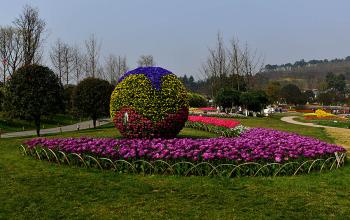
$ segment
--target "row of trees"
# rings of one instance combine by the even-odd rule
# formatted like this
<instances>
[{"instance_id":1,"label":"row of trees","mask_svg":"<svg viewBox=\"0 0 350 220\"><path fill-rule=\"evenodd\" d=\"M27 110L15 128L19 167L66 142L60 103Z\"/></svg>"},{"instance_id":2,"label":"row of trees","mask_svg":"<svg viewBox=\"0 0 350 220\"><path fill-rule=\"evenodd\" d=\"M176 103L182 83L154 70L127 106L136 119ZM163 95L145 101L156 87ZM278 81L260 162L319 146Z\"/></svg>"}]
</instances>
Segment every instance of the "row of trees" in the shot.
<instances>
[{"instance_id":1,"label":"row of trees","mask_svg":"<svg viewBox=\"0 0 350 220\"><path fill-rule=\"evenodd\" d=\"M58 76L61 82L66 85L79 82L82 79L86 77L101 78L107 80L112 84L116 84L117 80L129 69L126 56L109 54L102 63L100 58L101 52L101 42L97 39L95 35L91 35L89 39L84 42L84 47L82 50L78 45L72 46L59 39L56 41L50 52L50 59L55 72ZM137 63L138 67L150 66L154 66L155 62L152 55L141 55Z\"/></svg>"},{"instance_id":2,"label":"row of trees","mask_svg":"<svg viewBox=\"0 0 350 220\"><path fill-rule=\"evenodd\" d=\"M22 65L28 65L34 63L38 63L41 61L43 53L42 46L43 40L43 36L46 25L45 21L39 17L39 11L29 6L25 6L23 10L22 14L17 18L13 22L13 26L0 27L0 56L2 77L2 81L5 82L7 77L11 77L14 72Z\"/></svg>"},{"instance_id":3,"label":"row of trees","mask_svg":"<svg viewBox=\"0 0 350 220\"><path fill-rule=\"evenodd\" d=\"M348 56L344 58L337 58L330 60L326 59L320 60L313 59L308 61L306 61L303 59L300 60L293 63L287 63L279 65L274 65L268 64L264 67L263 71L267 71L286 70L290 70L293 68L298 68L308 66L314 66L320 64L335 64L337 63L350 61L350 56Z\"/></svg>"},{"instance_id":4,"label":"row of trees","mask_svg":"<svg viewBox=\"0 0 350 220\"><path fill-rule=\"evenodd\" d=\"M300 88L293 84L288 84L282 87L279 81L270 81L266 89L266 92L269 97L271 102L275 102L291 104L297 105L300 104L319 102L318 103L326 105L335 104L340 104L344 103L348 101L347 99L349 91L346 86L346 83L344 75L336 75L331 72L327 74L325 82L324 89L320 91L315 92L311 90L306 90L302 92Z\"/></svg>"},{"instance_id":5,"label":"row of trees","mask_svg":"<svg viewBox=\"0 0 350 220\"><path fill-rule=\"evenodd\" d=\"M240 106L248 110L248 111L259 112L269 104L269 100L267 94L263 91L258 91L252 90L244 92L241 92L237 90L233 89L226 89L224 88L219 90L215 98L215 103L220 106L224 108L225 111L228 111L228 109L233 109L237 107L238 106Z\"/></svg>"},{"instance_id":6,"label":"row of trees","mask_svg":"<svg viewBox=\"0 0 350 220\"><path fill-rule=\"evenodd\" d=\"M13 117L17 117L34 121L38 136L40 136L40 126L42 117L45 116L69 111L74 114L80 117L90 117L93 121L93 126L96 127L96 120L100 117L109 115L109 102L111 94L114 88L108 81L96 78L89 77L84 79L76 86L72 86L64 88L57 75L47 67L32 64L21 67L17 70L7 82L1 92L2 96L1 98L3 110Z\"/></svg>"},{"instance_id":7,"label":"row of trees","mask_svg":"<svg viewBox=\"0 0 350 220\"><path fill-rule=\"evenodd\" d=\"M48 52L52 68L61 82L65 85L77 83L85 77L92 77L105 79L114 84L120 76L129 69L126 56L119 56L111 54L103 59L101 57L101 43L93 34L86 40L82 46L76 45L70 45L58 38ZM42 64L45 50L44 46L46 30L46 23L39 15L39 9L26 5L19 17L14 19L12 25L0 27L0 71L2 75L1 79L3 83L20 67L24 65L35 64ZM155 62L152 55L141 55L137 63L138 66L154 66Z\"/></svg>"},{"instance_id":8,"label":"row of trees","mask_svg":"<svg viewBox=\"0 0 350 220\"><path fill-rule=\"evenodd\" d=\"M346 76L343 74L339 74L337 75L329 71L325 77L322 87L318 90L303 90L295 84L291 83L286 83L282 81L270 80L266 83L267 85L262 87L258 87L259 83L254 81L261 79L257 77L253 77L254 83L252 87L247 87L249 86L243 83L245 82L242 78L241 82L244 87L243 91L252 90L261 90L265 91L269 98L270 103L283 103L295 105L302 105L308 102L311 103L315 103L315 102L326 105L335 104L343 104L349 102L349 89L346 84ZM192 75L188 78L186 74L185 76L181 77L180 78L186 87L190 91L208 95L210 98L209 83L207 80L203 80L195 81ZM224 86L223 87L224 89L233 90L228 85ZM229 79L225 80L229 83ZM225 85L225 82L221 83ZM234 90L238 90L234 88Z\"/></svg>"},{"instance_id":9,"label":"row of trees","mask_svg":"<svg viewBox=\"0 0 350 220\"><path fill-rule=\"evenodd\" d=\"M241 45L238 39L232 38L227 47L221 35L222 34L218 33L216 46L213 48L209 48L209 55L206 61L202 65L201 72L207 85L210 90L210 96L214 98L219 88L230 88L239 91L245 91L252 87L253 82L252 79L256 73L260 72L263 67L263 57L258 55L256 50L252 51L249 47L247 43Z\"/></svg>"}]
</instances>

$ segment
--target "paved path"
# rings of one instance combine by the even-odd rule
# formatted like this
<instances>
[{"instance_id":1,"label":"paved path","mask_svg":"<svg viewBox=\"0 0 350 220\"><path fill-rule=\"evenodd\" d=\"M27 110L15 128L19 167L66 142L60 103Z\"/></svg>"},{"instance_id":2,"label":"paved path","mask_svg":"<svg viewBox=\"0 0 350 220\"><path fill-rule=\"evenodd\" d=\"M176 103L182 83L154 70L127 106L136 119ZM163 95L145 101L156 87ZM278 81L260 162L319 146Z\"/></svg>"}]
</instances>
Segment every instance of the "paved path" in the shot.
<instances>
[{"instance_id":1,"label":"paved path","mask_svg":"<svg viewBox=\"0 0 350 220\"><path fill-rule=\"evenodd\" d=\"M314 127L318 127L325 128L326 132L332 137L335 139L335 143L344 147L348 150L348 155L350 155L350 129L333 127L329 126L318 125L311 123L307 123L296 121L293 119L299 116L286 116L281 118L282 121L289 123L307 126Z\"/></svg>"},{"instance_id":2,"label":"paved path","mask_svg":"<svg viewBox=\"0 0 350 220\"><path fill-rule=\"evenodd\" d=\"M65 132L72 131L76 131L78 126L80 130L88 129L93 127L93 121L91 120L89 121L85 121L70 125L59 127L46 129L42 129L40 130L40 134L49 134ZM27 130L29 131L13 132L1 134L1 138L21 137L37 135L35 130ZM110 121L109 119L101 119L96 122L96 126L100 126L111 122Z\"/></svg>"},{"instance_id":3,"label":"paved path","mask_svg":"<svg viewBox=\"0 0 350 220\"><path fill-rule=\"evenodd\" d=\"M284 116L286 117L282 117L281 120L285 122L295 124L307 126L316 127L331 128L335 128L330 126L317 125L312 123L308 123L296 121L293 119L299 117L297 116ZM340 128L338 129L343 129L341 128Z\"/></svg>"}]
</instances>

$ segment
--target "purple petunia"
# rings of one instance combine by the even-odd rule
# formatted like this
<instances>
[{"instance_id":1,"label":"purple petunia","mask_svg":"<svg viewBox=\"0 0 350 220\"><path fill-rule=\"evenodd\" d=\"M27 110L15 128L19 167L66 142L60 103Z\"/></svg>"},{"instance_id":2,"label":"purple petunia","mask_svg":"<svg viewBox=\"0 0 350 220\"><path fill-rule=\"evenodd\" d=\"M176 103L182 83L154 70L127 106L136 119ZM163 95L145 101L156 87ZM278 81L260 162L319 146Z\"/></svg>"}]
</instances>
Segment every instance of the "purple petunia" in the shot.
<instances>
[{"instance_id":1,"label":"purple petunia","mask_svg":"<svg viewBox=\"0 0 350 220\"><path fill-rule=\"evenodd\" d=\"M178 159L195 160L220 160L224 159L229 160L245 162L261 160L265 160L279 162L287 161L291 159L297 159L301 157L312 158L317 158L334 154L336 152L345 152L345 148L332 144L326 143L316 139L295 134L270 129L258 128L254 128L246 131L239 137L229 138L219 138L199 139L185 138L163 139L123 139L101 138L56 138L52 139L42 138L35 138L25 142L28 148L42 147L48 149L70 153L87 154L114 159L132 159L143 158L153 160L161 159L166 160Z\"/></svg>"},{"instance_id":2,"label":"purple petunia","mask_svg":"<svg viewBox=\"0 0 350 220\"><path fill-rule=\"evenodd\" d=\"M171 74L173 73L161 67L140 67L133 70L127 72L122 76L119 78L118 83L119 83L124 79L130 75L138 74L142 74L146 76L151 82L152 86L158 90L162 89L161 88L161 78L166 75Z\"/></svg>"}]
</instances>

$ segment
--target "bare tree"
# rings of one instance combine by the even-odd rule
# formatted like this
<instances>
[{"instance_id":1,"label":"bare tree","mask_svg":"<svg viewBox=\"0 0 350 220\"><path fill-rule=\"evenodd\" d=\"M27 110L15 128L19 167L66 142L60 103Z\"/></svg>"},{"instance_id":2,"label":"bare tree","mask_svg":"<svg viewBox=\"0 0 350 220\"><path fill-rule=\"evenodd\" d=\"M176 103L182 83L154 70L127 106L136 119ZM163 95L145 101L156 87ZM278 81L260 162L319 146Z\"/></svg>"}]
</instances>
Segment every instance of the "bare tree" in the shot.
<instances>
[{"instance_id":1,"label":"bare tree","mask_svg":"<svg viewBox=\"0 0 350 220\"><path fill-rule=\"evenodd\" d=\"M124 57L120 56L116 56L112 54L110 54L107 58L105 62L105 70L107 78L107 80L109 80L111 84L115 84L122 74L126 72L128 69L125 55Z\"/></svg>"},{"instance_id":2,"label":"bare tree","mask_svg":"<svg viewBox=\"0 0 350 220\"><path fill-rule=\"evenodd\" d=\"M141 55L138 61L137 62L138 66L141 67L154 66L156 65L154 59L152 55Z\"/></svg>"},{"instance_id":3,"label":"bare tree","mask_svg":"<svg viewBox=\"0 0 350 220\"><path fill-rule=\"evenodd\" d=\"M117 81L123 74L129 70L129 68L127 64L127 60L125 55L124 57L118 56L117 63L117 69L116 74L117 72L116 79Z\"/></svg>"},{"instance_id":4,"label":"bare tree","mask_svg":"<svg viewBox=\"0 0 350 220\"><path fill-rule=\"evenodd\" d=\"M16 71L21 65L23 65L24 58L23 53L23 48L21 42L22 42L22 38L20 30L19 30L15 28L11 29L13 30L11 38L11 42L10 51L11 51L10 56L8 62L11 69L10 75Z\"/></svg>"},{"instance_id":5,"label":"bare tree","mask_svg":"<svg viewBox=\"0 0 350 220\"><path fill-rule=\"evenodd\" d=\"M28 5L26 5L23 9L22 13L19 17L15 19L14 23L20 32L22 36L22 42L24 61L25 65L33 63L37 61L36 59L40 58L39 49L41 45L42 41L42 35L45 29L46 24L44 20L39 17L39 10Z\"/></svg>"},{"instance_id":6,"label":"bare tree","mask_svg":"<svg viewBox=\"0 0 350 220\"><path fill-rule=\"evenodd\" d=\"M73 57L74 72L74 76L76 83L80 83L79 82L82 76L83 65L83 61L84 59L82 54L78 46L75 46L73 49L72 57Z\"/></svg>"},{"instance_id":7,"label":"bare tree","mask_svg":"<svg viewBox=\"0 0 350 220\"><path fill-rule=\"evenodd\" d=\"M226 51L224 43L222 37L220 33L218 33L217 36L217 43L215 48L213 49L209 48L209 55L205 63L203 63L201 71L202 75L210 82L210 87L212 98L216 93L216 91L220 85L219 86L220 80L220 78L223 78L227 76L229 67L228 65Z\"/></svg>"},{"instance_id":8,"label":"bare tree","mask_svg":"<svg viewBox=\"0 0 350 220\"><path fill-rule=\"evenodd\" d=\"M251 51L247 43L246 42L242 55L242 59L243 63L242 68L242 72L248 85L251 83L252 76L253 76L257 73L262 71L264 67L264 60L262 55L259 55L257 50L254 50L254 52L251 52Z\"/></svg>"},{"instance_id":9,"label":"bare tree","mask_svg":"<svg viewBox=\"0 0 350 220\"><path fill-rule=\"evenodd\" d=\"M99 64L99 58L101 45L97 40L95 36L96 35L91 35L89 39L85 41L86 52L85 63L86 64L85 67L88 75L92 77L97 77L97 75L98 71L97 71Z\"/></svg>"},{"instance_id":10,"label":"bare tree","mask_svg":"<svg viewBox=\"0 0 350 220\"><path fill-rule=\"evenodd\" d=\"M107 78L106 73L102 65L99 64L96 69L96 77L101 79L105 79Z\"/></svg>"},{"instance_id":11,"label":"bare tree","mask_svg":"<svg viewBox=\"0 0 350 220\"><path fill-rule=\"evenodd\" d=\"M13 72L15 72L20 65L22 65L22 61L23 57L21 42L21 36L16 28L10 27L0 27L0 58L2 66L3 79L4 83L6 79L6 76L11 76Z\"/></svg>"},{"instance_id":12,"label":"bare tree","mask_svg":"<svg viewBox=\"0 0 350 220\"><path fill-rule=\"evenodd\" d=\"M230 47L226 47L220 33L217 33L217 43L215 49L209 49L209 55L206 61L202 66L201 73L203 74L210 86L211 91L211 95L214 96L216 92L221 86L225 86L229 85L227 81L229 78L232 83L230 87L237 89L239 92L242 88L242 80L248 87L251 82L252 76L261 71L263 67L263 57L258 55L257 49L252 53L247 43L244 45L243 50L240 44L238 39L232 38L230 43Z\"/></svg>"},{"instance_id":13,"label":"bare tree","mask_svg":"<svg viewBox=\"0 0 350 220\"><path fill-rule=\"evenodd\" d=\"M1 71L2 69L3 82L5 83L9 68L8 67L8 62L10 55L9 45L10 39L9 28L1 28L0 31L0 57L2 66Z\"/></svg>"},{"instance_id":14,"label":"bare tree","mask_svg":"<svg viewBox=\"0 0 350 220\"><path fill-rule=\"evenodd\" d=\"M63 67L64 69L63 60L63 52L64 44L59 38L55 43L51 50L50 55L51 62L55 70L56 74L59 78L62 84L63 72L64 72Z\"/></svg>"},{"instance_id":15,"label":"bare tree","mask_svg":"<svg viewBox=\"0 0 350 220\"><path fill-rule=\"evenodd\" d=\"M71 80L71 73L74 69L74 61L73 52L73 48L68 45L69 44L64 44L62 51L63 53L63 61L64 73L64 77L66 85L68 85L70 80Z\"/></svg>"},{"instance_id":16,"label":"bare tree","mask_svg":"<svg viewBox=\"0 0 350 220\"><path fill-rule=\"evenodd\" d=\"M233 79L235 79L237 86L237 90L240 91L240 77L242 73L242 68L244 59L242 55L242 52L240 48L239 41L238 39L232 38L230 46L230 48L228 48L229 70L230 76ZM232 80L232 85L234 84L234 80Z\"/></svg>"}]
</instances>

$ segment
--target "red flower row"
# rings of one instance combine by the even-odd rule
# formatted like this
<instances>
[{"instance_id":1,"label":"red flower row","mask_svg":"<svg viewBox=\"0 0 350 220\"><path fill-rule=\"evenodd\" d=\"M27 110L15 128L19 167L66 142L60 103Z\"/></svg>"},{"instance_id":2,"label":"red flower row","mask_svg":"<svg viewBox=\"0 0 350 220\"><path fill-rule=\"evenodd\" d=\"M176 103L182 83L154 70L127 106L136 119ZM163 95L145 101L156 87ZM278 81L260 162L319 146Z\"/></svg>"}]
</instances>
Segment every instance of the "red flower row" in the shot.
<instances>
[{"instance_id":1,"label":"red flower row","mask_svg":"<svg viewBox=\"0 0 350 220\"><path fill-rule=\"evenodd\" d=\"M200 109L198 110L207 111L217 111L217 109L213 107L201 107L197 109Z\"/></svg>"},{"instance_id":2,"label":"red flower row","mask_svg":"<svg viewBox=\"0 0 350 220\"><path fill-rule=\"evenodd\" d=\"M217 118L212 117L198 116L189 116L188 119L189 121L194 122L201 122L206 124L210 124L212 125L225 127L229 128L233 128L240 124L240 122L238 121L232 120L228 120Z\"/></svg>"},{"instance_id":3,"label":"red flower row","mask_svg":"<svg viewBox=\"0 0 350 220\"><path fill-rule=\"evenodd\" d=\"M123 137L130 138L174 138L181 130L183 128L188 116L188 108L184 108L173 114L169 114L164 120L158 122L154 122L147 118L137 113L131 108L126 107L115 113L114 121L116 128L119 130Z\"/></svg>"}]
</instances>

